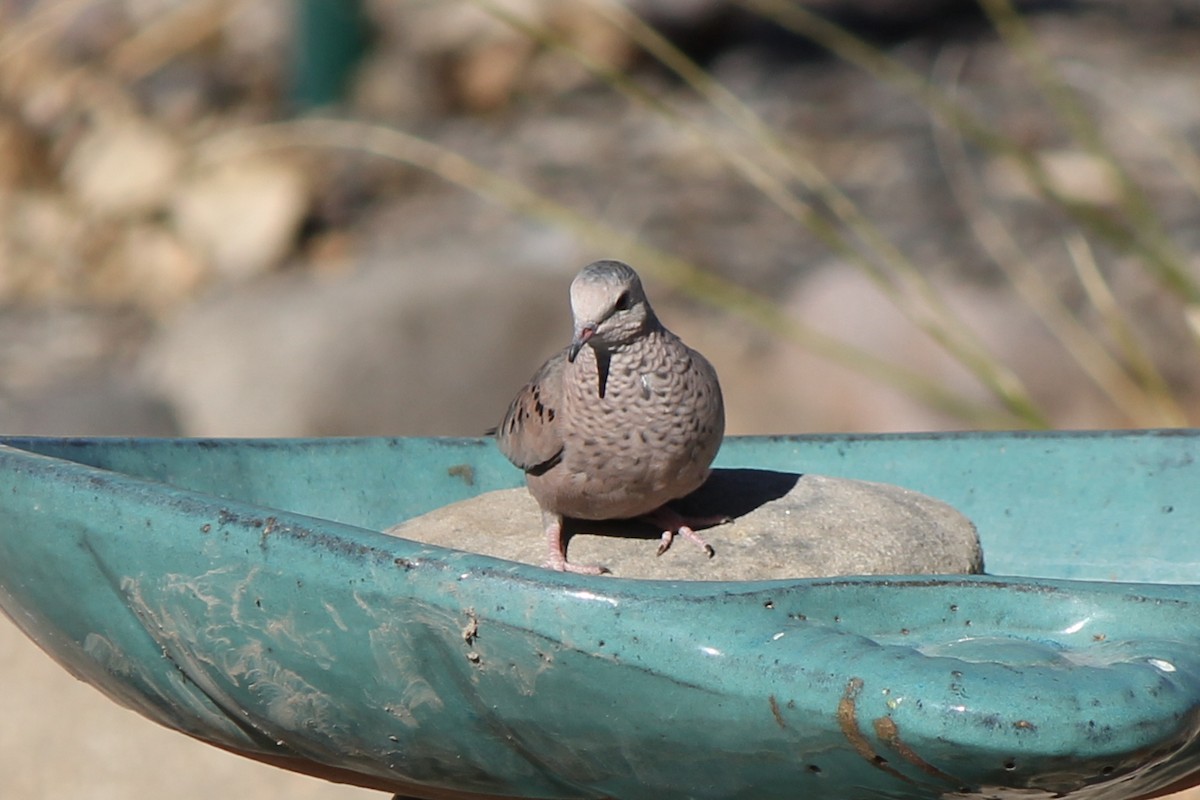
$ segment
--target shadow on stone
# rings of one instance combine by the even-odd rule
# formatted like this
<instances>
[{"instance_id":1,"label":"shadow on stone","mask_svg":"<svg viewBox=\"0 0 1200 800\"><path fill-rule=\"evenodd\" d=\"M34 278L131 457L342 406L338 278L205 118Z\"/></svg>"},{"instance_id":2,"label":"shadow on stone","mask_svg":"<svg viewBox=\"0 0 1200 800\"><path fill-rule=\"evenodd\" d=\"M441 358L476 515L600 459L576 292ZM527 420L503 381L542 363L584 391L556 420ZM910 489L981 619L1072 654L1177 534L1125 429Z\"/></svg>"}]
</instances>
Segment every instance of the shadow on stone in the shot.
<instances>
[{"instance_id":1,"label":"shadow on stone","mask_svg":"<svg viewBox=\"0 0 1200 800\"><path fill-rule=\"evenodd\" d=\"M706 483L689 495L671 503L670 507L686 517L729 517L731 522L785 496L794 489L800 479L801 474L744 468L713 469ZM569 550L571 538L581 534L644 540L659 540L662 530L650 523L641 519L596 521L567 518L564 522L564 540ZM697 531L719 527L715 524L693 526ZM671 546L696 547L684 539Z\"/></svg>"},{"instance_id":2,"label":"shadow on stone","mask_svg":"<svg viewBox=\"0 0 1200 800\"><path fill-rule=\"evenodd\" d=\"M802 474L743 468L714 469L705 484L691 494L675 502L671 505L682 514L704 516L725 515L735 520L769 503L785 496L793 490L801 478Z\"/></svg>"}]
</instances>

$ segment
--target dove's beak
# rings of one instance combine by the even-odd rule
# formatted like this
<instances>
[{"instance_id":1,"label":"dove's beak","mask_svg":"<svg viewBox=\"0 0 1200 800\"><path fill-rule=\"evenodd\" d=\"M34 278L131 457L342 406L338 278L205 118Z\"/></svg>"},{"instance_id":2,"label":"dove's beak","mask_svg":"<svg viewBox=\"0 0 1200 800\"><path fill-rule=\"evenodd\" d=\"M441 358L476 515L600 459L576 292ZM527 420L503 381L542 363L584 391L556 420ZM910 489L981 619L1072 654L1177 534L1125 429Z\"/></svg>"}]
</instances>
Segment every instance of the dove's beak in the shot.
<instances>
[{"instance_id":1,"label":"dove's beak","mask_svg":"<svg viewBox=\"0 0 1200 800\"><path fill-rule=\"evenodd\" d=\"M573 363L582 347L594 336L596 331L594 326L584 326L576 334L569 348L567 356L569 362Z\"/></svg>"}]
</instances>

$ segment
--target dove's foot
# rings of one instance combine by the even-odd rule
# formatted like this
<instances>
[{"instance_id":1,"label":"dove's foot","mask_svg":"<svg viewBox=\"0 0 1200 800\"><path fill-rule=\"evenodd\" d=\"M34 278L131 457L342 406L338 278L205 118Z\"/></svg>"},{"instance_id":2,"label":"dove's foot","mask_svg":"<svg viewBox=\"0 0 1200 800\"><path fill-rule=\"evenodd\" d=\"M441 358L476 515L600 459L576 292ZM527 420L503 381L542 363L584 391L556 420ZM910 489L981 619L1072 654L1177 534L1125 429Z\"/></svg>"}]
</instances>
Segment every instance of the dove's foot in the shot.
<instances>
[{"instance_id":1,"label":"dove's foot","mask_svg":"<svg viewBox=\"0 0 1200 800\"><path fill-rule=\"evenodd\" d=\"M553 570L582 574L596 575L608 573L608 569L600 565L586 565L574 564L567 561L564 544L562 538L562 521L561 517L545 514L546 527L545 531L549 552L549 556L544 566Z\"/></svg>"},{"instance_id":2,"label":"dove's foot","mask_svg":"<svg viewBox=\"0 0 1200 800\"><path fill-rule=\"evenodd\" d=\"M661 528L663 532L657 555L661 555L669 549L676 535L692 540L705 551L710 558L716 554L712 546L696 533L693 527L710 527L731 521L731 517L725 516L685 517L665 505L641 518Z\"/></svg>"}]
</instances>

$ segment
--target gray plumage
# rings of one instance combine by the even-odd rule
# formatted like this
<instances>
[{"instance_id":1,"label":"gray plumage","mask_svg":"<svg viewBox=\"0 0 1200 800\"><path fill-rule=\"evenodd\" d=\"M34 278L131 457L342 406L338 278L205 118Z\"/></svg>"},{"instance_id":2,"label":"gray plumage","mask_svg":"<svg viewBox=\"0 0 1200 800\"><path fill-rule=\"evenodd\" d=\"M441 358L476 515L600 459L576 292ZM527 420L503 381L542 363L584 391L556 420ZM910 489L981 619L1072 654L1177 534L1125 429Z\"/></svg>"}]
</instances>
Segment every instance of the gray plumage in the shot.
<instances>
[{"instance_id":1,"label":"gray plumage","mask_svg":"<svg viewBox=\"0 0 1200 800\"><path fill-rule=\"evenodd\" d=\"M705 358L660 324L645 296L640 279L631 267L616 261L598 261L586 267L573 281L570 294L575 325L572 344L549 359L513 400L496 434L501 451L526 473L528 488L542 508L551 552L549 567L594 572L599 569L568 564L561 549L562 516L588 520L631 518L646 515L666 525L661 553L676 532L703 542L665 505L694 491L705 481L724 432L723 400L715 370Z\"/></svg>"}]
</instances>

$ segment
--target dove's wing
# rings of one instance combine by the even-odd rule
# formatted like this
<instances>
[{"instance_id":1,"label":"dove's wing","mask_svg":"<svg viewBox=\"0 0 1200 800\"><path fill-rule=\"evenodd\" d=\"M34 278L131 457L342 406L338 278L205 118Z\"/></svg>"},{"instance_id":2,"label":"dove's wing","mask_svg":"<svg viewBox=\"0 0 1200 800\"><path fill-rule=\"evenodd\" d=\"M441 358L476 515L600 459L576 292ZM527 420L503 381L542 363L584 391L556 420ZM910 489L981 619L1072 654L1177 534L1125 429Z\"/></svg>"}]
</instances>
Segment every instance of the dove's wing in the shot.
<instances>
[{"instance_id":1,"label":"dove's wing","mask_svg":"<svg viewBox=\"0 0 1200 800\"><path fill-rule=\"evenodd\" d=\"M547 471L561 460L563 445L560 419L563 375L567 351L563 350L546 361L529 382L524 386L513 400L502 422L495 433L500 449L510 461L528 473L539 475Z\"/></svg>"}]
</instances>

